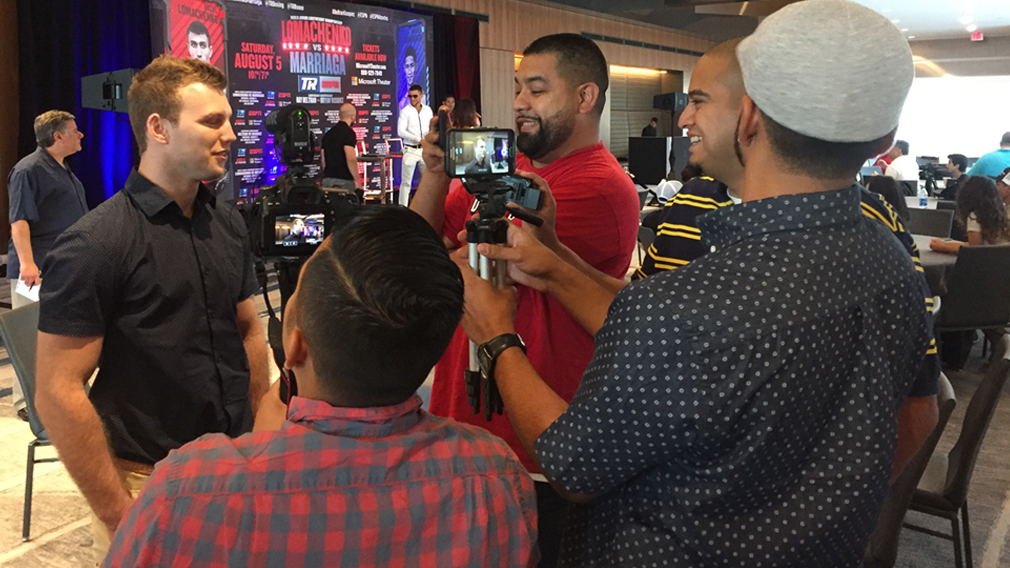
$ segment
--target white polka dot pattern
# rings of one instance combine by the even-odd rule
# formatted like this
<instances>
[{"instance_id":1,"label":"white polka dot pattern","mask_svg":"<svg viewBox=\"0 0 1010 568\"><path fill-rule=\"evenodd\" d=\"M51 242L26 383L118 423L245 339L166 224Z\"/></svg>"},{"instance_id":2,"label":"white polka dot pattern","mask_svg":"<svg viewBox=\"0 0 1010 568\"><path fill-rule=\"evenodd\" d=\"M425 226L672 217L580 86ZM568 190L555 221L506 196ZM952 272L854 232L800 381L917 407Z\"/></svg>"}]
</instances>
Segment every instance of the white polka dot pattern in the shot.
<instances>
[{"instance_id":1,"label":"white polka dot pattern","mask_svg":"<svg viewBox=\"0 0 1010 568\"><path fill-rule=\"evenodd\" d=\"M887 487L893 457L897 409L916 376L930 335L919 278L906 251L883 226L862 216L857 188L834 192L780 197L723 209L705 216L700 223L705 243L715 251L683 268L633 283L618 295L596 340L596 351L569 409L537 441L537 452L546 472L571 491L599 495L591 504L575 508L566 530L562 556L566 566L858 566Z\"/></svg>"}]
</instances>

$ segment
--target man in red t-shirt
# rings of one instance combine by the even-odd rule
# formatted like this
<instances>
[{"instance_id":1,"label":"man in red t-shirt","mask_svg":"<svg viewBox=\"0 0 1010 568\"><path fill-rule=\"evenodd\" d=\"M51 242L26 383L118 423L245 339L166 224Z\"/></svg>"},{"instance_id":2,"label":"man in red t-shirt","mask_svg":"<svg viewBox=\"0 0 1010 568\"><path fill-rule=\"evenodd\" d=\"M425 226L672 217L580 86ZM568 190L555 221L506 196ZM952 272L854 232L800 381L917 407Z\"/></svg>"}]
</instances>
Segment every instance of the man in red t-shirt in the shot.
<instances>
[{"instance_id":1,"label":"man in red t-shirt","mask_svg":"<svg viewBox=\"0 0 1010 568\"><path fill-rule=\"evenodd\" d=\"M623 278L629 266L639 223L639 198L631 180L600 140L599 123L608 84L607 61L594 42L576 34L557 34L539 38L528 46L515 77L516 96L513 105L517 132L517 169L538 175L546 181L557 203L556 232L559 240L595 268L611 276ZM551 388L567 401L573 396L594 350L593 338L550 296L519 285L515 325L518 334L524 339L530 361ZM430 412L486 428L507 441L537 482L541 566L554 566L565 513L565 501L552 490L520 443L507 418L508 410L488 423L467 404L463 375L468 365L468 341L460 327L436 368ZM422 144L426 168L411 208L427 219L451 249L460 246L458 235L472 214L474 199L459 182L444 175L441 150L437 146L437 127Z\"/></svg>"}]
</instances>

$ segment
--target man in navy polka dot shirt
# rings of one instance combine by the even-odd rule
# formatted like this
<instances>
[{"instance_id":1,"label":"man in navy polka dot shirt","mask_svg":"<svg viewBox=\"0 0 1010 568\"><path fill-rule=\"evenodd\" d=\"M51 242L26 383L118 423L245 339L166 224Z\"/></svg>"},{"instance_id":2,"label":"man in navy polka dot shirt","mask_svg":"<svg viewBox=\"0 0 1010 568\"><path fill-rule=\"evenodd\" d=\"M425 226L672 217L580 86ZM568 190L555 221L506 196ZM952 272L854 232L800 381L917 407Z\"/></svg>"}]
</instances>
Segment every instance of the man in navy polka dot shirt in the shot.
<instances>
[{"instance_id":1,"label":"man in navy polka dot shirt","mask_svg":"<svg viewBox=\"0 0 1010 568\"><path fill-rule=\"evenodd\" d=\"M661 566L858 566L887 488L895 446L897 411L914 381L929 342L929 319L922 299L926 291L907 253L884 226L861 213L859 188L850 185L862 161L889 148L913 74L910 51L900 32L883 17L846 0L812 0L791 5L770 17L738 49L746 87L736 138L745 171L738 189L744 203L708 214L699 223L708 254L683 268L635 282L618 293L596 338L596 353L570 406L547 389L518 348L501 349L493 367L509 416L520 439L561 492L583 504L572 513L563 544L562 564L573 566L650 565ZM512 332L510 296L472 278L467 281L466 332L479 344ZM558 297L574 291L587 303L612 292L580 286L586 275L555 257L550 266L517 277ZM836 96L860 82L866 64L878 64L882 52L895 80L873 98L882 104L871 112L859 111L857 97ZM511 243L517 244L530 233L511 230ZM828 55L843 51L849 55L843 63Z\"/></svg>"}]
</instances>

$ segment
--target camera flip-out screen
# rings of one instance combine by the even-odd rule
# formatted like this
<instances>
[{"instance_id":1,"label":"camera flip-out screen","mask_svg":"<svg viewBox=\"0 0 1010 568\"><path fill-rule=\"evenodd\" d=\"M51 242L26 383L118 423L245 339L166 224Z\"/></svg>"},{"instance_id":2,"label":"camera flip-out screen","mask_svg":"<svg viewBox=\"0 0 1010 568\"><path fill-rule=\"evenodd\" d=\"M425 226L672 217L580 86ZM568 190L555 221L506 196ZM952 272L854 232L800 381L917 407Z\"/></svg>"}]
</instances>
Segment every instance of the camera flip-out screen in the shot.
<instances>
[{"instance_id":1,"label":"camera flip-out screen","mask_svg":"<svg viewBox=\"0 0 1010 568\"><path fill-rule=\"evenodd\" d=\"M278 248L285 249L291 248L298 249L305 247L314 247L320 244L326 236L324 212L309 214L280 214L276 216L274 221L275 237L275 244Z\"/></svg>"},{"instance_id":2,"label":"camera flip-out screen","mask_svg":"<svg viewBox=\"0 0 1010 568\"><path fill-rule=\"evenodd\" d=\"M474 129L470 130L448 130L447 151L447 174L453 177L469 177L498 176L513 173L515 166L515 150L514 133L510 130Z\"/></svg>"}]
</instances>

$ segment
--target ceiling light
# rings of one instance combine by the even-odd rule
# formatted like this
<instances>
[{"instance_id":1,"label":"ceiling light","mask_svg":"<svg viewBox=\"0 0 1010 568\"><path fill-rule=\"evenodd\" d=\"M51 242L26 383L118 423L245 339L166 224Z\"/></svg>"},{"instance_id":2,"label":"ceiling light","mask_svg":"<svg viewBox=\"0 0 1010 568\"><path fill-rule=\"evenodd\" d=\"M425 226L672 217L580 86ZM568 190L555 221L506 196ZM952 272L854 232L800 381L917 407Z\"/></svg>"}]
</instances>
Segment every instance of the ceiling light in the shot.
<instances>
[{"instance_id":1,"label":"ceiling light","mask_svg":"<svg viewBox=\"0 0 1010 568\"><path fill-rule=\"evenodd\" d=\"M972 17L967 15L960 17L960 22L962 25L966 25L972 22Z\"/></svg>"},{"instance_id":2,"label":"ceiling light","mask_svg":"<svg viewBox=\"0 0 1010 568\"><path fill-rule=\"evenodd\" d=\"M908 32L909 30L909 28L902 28L901 31L904 32Z\"/></svg>"},{"instance_id":3,"label":"ceiling light","mask_svg":"<svg viewBox=\"0 0 1010 568\"><path fill-rule=\"evenodd\" d=\"M917 36L911 35L907 37L909 38L907 39L913 39Z\"/></svg>"},{"instance_id":4,"label":"ceiling light","mask_svg":"<svg viewBox=\"0 0 1010 568\"><path fill-rule=\"evenodd\" d=\"M977 26L975 24L971 24L966 28L968 32L974 32L977 30Z\"/></svg>"},{"instance_id":5,"label":"ceiling light","mask_svg":"<svg viewBox=\"0 0 1010 568\"><path fill-rule=\"evenodd\" d=\"M892 19L891 22L896 24L900 22L900 19Z\"/></svg>"}]
</instances>

